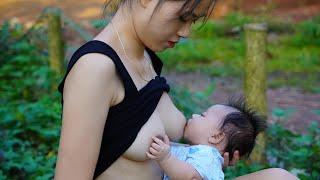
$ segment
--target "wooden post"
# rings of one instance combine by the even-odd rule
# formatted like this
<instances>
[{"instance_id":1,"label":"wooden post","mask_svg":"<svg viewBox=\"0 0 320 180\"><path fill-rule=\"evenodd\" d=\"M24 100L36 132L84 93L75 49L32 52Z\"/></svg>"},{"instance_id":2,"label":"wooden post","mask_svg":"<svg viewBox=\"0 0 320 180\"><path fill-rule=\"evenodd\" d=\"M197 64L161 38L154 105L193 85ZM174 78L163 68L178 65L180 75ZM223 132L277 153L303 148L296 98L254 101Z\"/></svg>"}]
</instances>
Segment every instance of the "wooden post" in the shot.
<instances>
[{"instance_id":1,"label":"wooden post","mask_svg":"<svg viewBox=\"0 0 320 180\"><path fill-rule=\"evenodd\" d=\"M255 109L260 112L263 116L267 117L267 107L266 84L266 46L267 24L248 24L243 28L245 29L246 45L245 77L244 85L245 99L249 106ZM265 134L261 133L257 138L257 143L251 155L250 162L265 162Z\"/></svg>"},{"instance_id":2,"label":"wooden post","mask_svg":"<svg viewBox=\"0 0 320 180\"><path fill-rule=\"evenodd\" d=\"M64 64L64 44L62 38L61 16L61 10L58 8L48 8L46 11L47 15L48 29L48 40L49 56L50 68L59 74L63 74Z\"/></svg>"}]
</instances>

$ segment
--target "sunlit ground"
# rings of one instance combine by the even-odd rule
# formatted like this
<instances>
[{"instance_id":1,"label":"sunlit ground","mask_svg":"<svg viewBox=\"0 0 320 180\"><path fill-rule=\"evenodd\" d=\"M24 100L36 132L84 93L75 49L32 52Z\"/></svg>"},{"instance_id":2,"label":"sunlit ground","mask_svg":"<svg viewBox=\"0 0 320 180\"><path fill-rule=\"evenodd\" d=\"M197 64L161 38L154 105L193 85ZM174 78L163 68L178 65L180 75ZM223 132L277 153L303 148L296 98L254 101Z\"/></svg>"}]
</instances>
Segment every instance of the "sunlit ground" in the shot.
<instances>
[{"instance_id":1,"label":"sunlit ground","mask_svg":"<svg viewBox=\"0 0 320 180\"><path fill-rule=\"evenodd\" d=\"M85 1L73 0L68 0L64 1L58 0L0 0L0 21L3 21L5 19L9 19L15 17L24 22L33 21L35 20L43 9L48 6L54 6L59 7L69 16L73 19L76 20L93 19L101 16L103 5L104 0L89 0Z\"/></svg>"}]
</instances>

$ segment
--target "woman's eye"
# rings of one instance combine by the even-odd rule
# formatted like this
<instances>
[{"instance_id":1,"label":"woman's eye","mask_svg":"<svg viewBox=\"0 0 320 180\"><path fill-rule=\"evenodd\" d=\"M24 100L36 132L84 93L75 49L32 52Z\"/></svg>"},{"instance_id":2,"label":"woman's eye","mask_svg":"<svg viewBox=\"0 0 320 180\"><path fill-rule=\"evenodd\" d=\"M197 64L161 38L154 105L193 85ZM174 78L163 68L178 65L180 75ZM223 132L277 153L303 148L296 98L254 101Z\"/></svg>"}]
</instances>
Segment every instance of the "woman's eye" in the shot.
<instances>
[{"instance_id":1,"label":"woman's eye","mask_svg":"<svg viewBox=\"0 0 320 180\"><path fill-rule=\"evenodd\" d=\"M179 18L180 21L185 23L186 22L188 21L186 20L181 16Z\"/></svg>"},{"instance_id":2,"label":"woman's eye","mask_svg":"<svg viewBox=\"0 0 320 180\"><path fill-rule=\"evenodd\" d=\"M189 18L187 19L182 16L179 16L179 20L184 23L191 22L194 24L196 23L196 21L200 18L196 17Z\"/></svg>"}]
</instances>

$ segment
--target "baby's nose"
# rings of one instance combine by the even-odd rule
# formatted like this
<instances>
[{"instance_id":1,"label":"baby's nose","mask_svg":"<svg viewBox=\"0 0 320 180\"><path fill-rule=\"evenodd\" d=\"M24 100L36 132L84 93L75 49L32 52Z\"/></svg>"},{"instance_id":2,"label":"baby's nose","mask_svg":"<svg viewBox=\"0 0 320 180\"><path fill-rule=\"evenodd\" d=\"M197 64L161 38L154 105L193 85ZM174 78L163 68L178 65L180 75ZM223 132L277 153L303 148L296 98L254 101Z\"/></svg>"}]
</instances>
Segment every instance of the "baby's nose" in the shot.
<instances>
[{"instance_id":1,"label":"baby's nose","mask_svg":"<svg viewBox=\"0 0 320 180\"><path fill-rule=\"evenodd\" d=\"M199 114L194 114L193 113L192 118L196 118L200 116Z\"/></svg>"}]
</instances>

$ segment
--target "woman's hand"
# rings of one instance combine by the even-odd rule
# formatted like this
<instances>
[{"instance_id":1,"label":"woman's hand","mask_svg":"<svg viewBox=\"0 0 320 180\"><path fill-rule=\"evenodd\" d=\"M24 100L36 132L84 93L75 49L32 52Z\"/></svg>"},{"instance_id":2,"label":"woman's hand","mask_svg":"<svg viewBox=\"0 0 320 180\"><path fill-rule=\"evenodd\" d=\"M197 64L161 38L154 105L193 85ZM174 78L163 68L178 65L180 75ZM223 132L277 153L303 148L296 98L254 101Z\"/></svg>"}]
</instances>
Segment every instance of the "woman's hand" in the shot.
<instances>
[{"instance_id":1,"label":"woman's hand","mask_svg":"<svg viewBox=\"0 0 320 180\"><path fill-rule=\"evenodd\" d=\"M234 166L239 160L239 152L238 150L234 152L233 158L230 162L229 156L229 152L225 152L223 155L224 161L223 168L225 168L229 166Z\"/></svg>"},{"instance_id":2,"label":"woman's hand","mask_svg":"<svg viewBox=\"0 0 320 180\"><path fill-rule=\"evenodd\" d=\"M165 135L164 140L159 139L161 138L156 137L152 137L153 141L151 144L150 149L149 147L149 152L146 152L148 158L158 161L163 161L169 158L170 156L170 144L169 139L167 135Z\"/></svg>"}]
</instances>

